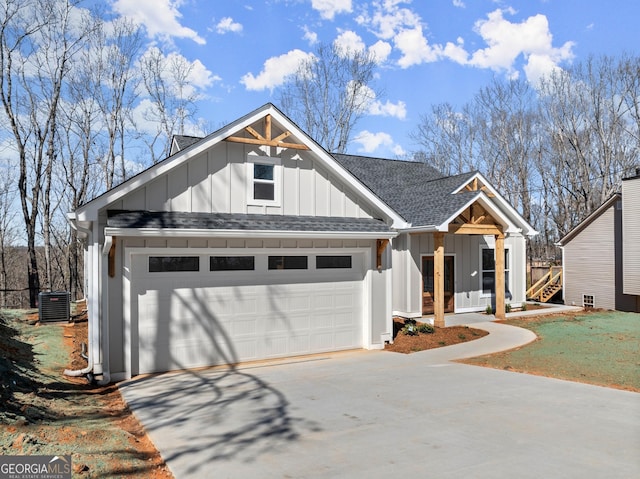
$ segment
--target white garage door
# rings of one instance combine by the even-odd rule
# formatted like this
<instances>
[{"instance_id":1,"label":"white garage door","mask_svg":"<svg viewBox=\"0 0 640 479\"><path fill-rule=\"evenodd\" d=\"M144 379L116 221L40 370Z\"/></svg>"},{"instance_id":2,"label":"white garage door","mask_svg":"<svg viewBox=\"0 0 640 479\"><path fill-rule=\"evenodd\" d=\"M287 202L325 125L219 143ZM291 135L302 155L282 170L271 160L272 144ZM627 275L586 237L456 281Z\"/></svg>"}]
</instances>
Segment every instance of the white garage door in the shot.
<instances>
[{"instance_id":1,"label":"white garage door","mask_svg":"<svg viewBox=\"0 0 640 479\"><path fill-rule=\"evenodd\" d=\"M134 255L132 262L132 373L144 373L356 348L363 347L363 253L265 254L235 254L177 255Z\"/></svg>"}]
</instances>

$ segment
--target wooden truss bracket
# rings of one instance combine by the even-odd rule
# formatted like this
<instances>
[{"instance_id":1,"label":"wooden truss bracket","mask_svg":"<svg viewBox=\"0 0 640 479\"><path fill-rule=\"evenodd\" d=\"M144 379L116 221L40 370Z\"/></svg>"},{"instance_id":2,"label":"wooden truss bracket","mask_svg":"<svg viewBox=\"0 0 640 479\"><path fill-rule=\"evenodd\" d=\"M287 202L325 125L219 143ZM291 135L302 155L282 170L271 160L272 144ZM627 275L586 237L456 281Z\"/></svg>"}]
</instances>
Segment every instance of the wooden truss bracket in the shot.
<instances>
[{"instance_id":1,"label":"wooden truss bracket","mask_svg":"<svg viewBox=\"0 0 640 479\"><path fill-rule=\"evenodd\" d=\"M376 265L378 270L382 270L382 255L387 246L390 240L386 239L378 239L376 242Z\"/></svg>"},{"instance_id":2,"label":"wooden truss bracket","mask_svg":"<svg viewBox=\"0 0 640 479\"><path fill-rule=\"evenodd\" d=\"M250 137L229 136L224 140L231 142L274 147L303 150L309 150L309 146L298 143L290 143L282 141L291 135L291 132L286 131L274 138L272 138L272 128L271 115L266 115L264 118L264 134L262 135L251 126L247 126L244 130L252 136Z\"/></svg>"},{"instance_id":3,"label":"wooden truss bracket","mask_svg":"<svg viewBox=\"0 0 640 479\"><path fill-rule=\"evenodd\" d=\"M476 191L480 190L484 192L489 197L495 197L495 195L489 191L487 187L481 182L478 181L478 178L475 178L467 184L464 189L464 190L471 191Z\"/></svg>"}]
</instances>

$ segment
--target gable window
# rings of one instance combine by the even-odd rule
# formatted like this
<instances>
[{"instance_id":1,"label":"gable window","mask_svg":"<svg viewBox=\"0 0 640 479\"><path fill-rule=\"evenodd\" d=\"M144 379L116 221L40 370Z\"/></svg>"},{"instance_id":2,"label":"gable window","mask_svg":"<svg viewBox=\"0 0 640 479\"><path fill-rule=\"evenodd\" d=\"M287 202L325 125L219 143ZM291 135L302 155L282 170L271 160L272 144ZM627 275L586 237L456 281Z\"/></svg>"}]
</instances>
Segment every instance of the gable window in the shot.
<instances>
[{"instance_id":1,"label":"gable window","mask_svg":"<svg viewBox=\"0 0 640 479\"><path fill-rule=\"evenodd\" d=\"M247 163L248 168L247 173L248 183L247 187L248 193L248 204L255 205L273 205L278 206L280 203L280 193L281 189L280 180L281 175L280 162L279 158L253 156L249 156Z\"/></svg>"},{"instance_id":2,"label":"gable window","mask_svg":"<svg viewBox=\"0 0 640 479\"><path fill-rule=\"evenodd\" d=\"M308 269L308 256L268 256L268 269L271 270L298 269Z\"/></svg>"},{"instance_id":3,"label":"gable window","mask_svg":"<svg viewBox=\"0 0 640 479\"><path fill-rule=\"evenodd\" d=\"M493 248L484 248L483 246L481 253L481 280L482 294L485 296L489 296L495 293L495 252ZM504 252L505 254L505 292L508 298L511 298L510 289L510 258L509 249L505 248Z\"/></svg>"},{"instance_id":4,"label":"gable window","mask_svg":"<svg viewBox=\"0 0 640 479\"><path fill-rule=\"evenodd\" d=\"M257 200L266 200L273 201L275 198L274 165L269 164L254 163L253 182L253 198Z\"/></svg>"},{"instance_id":5,"label":"gable window","mask_svg":"<svg viewBox=\"0 0 640 479\"><path fill-rule=\"evenodd\" d=\"M195 256L149 256L149 272L195 272L199 271L199 257Z\"/></svg>"},{"instance_id":6,"label":"gable window","mask_svg":"<svg viewBox=\"0 0 640 479\"><path fill-rule=\"evenodd\" d=\"M255 269L255 256L210 256L210 271L251 271Z\"/></svg>"},{"instance_id":7,"label":"gable window","mask_svg":"<svg viewBox=\"0 0 640 479\"><path fill-rule=\"evenodd\" d=\"M352 266L352 256L316 256L316 269L350 269Z\"/></svg>"}]
</instances>

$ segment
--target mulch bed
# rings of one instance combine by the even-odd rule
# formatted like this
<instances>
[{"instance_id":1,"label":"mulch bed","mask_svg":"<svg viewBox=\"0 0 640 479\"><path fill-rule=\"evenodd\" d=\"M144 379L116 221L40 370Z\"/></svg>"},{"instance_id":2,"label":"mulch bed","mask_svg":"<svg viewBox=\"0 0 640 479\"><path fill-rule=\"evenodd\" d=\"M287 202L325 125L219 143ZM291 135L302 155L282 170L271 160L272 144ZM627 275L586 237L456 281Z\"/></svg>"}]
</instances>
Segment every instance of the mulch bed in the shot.
<instances>
[{"instance_id":1,"label":"mulch bed","mask_svg":"<svg viewBox=\"0 0 640 479\"><path fill-rule=\"evenodd\" d=\"M478 339L489 334L488 332L480 329L472 328L465 326L455 326L440 328L435 327L433 333L422 333L415 335L406 335L401 332L406 320L402 318L394 318L394 339L393 344L387 344L384 350L395 352L408 354L414 352L452 345Z\"/></svg>"}]
</instances>

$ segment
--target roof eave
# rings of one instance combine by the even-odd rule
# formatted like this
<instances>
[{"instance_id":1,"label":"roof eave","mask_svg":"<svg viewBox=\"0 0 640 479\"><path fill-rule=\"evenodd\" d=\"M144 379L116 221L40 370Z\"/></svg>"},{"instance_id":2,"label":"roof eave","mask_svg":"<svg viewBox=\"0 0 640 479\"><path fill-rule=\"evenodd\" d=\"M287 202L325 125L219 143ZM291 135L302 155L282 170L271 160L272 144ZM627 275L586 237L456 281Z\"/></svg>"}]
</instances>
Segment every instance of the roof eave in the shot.
<instances>
[{"instance_id":1,"label":"roof eave","mask_svg":"<svg viewBox=\"0 0 640 479\"><path fill-rule=\"evenodd\" d=\"M208 229L160 228L131 228L105 227L105 236L157 238L186 238L244 238L249 237L263 239L348 239L393 239L399 234L395 231L327 231L263 230L236 230L226 229L222 230Z\"/></svg>"},{"instance_id":2,"label":"roof eave","mask_svg":"<svg viewBox=\"0 0 640 479\"><path fill-rule=\"evenodd\" d=\"M558 246L563 247L603 213L605 211L613 205L621 197L621 193L617 192L609 197L604 203L584 219L557 242L554 244Z\"/></svg>"}]
</instances>

